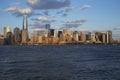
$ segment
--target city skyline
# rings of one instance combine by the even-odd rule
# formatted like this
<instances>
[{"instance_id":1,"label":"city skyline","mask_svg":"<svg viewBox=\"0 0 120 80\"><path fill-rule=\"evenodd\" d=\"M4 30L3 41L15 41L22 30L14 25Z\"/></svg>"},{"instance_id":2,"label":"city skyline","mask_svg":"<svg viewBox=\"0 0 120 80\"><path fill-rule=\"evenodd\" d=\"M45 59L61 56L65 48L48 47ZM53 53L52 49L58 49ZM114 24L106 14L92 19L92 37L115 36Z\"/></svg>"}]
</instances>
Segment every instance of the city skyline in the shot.
<instances>
[{"instance_id":1,"label":"city skyline","mask_svg":"<svg viewBox=\"0 0 120 80\"><path fill-rule=\"evenodd\" d=\"M119 11L120 5L119 6L120 1L118 0L106 0L102 1L86 0L83 1L83 0L61 0L24 0L4 0L6 1L2 1L0 7L0 27L0 33L3 33L3 27L6 26L10 26L13 30L13 28L18 27L22 29L22 22L23 14L27 14L29 23L28 24L30 34L33 30L37 30L45 28L45 26L43 26L47 23L50 23L53 29L54 28L59 30L61 29L68 28L66 29L81 30L103 30L103 31L116 29L119 30L120 28L120 23L119 25L120 18L119 13L120 15L120 9Z\"/></svg>"}]
</instances>

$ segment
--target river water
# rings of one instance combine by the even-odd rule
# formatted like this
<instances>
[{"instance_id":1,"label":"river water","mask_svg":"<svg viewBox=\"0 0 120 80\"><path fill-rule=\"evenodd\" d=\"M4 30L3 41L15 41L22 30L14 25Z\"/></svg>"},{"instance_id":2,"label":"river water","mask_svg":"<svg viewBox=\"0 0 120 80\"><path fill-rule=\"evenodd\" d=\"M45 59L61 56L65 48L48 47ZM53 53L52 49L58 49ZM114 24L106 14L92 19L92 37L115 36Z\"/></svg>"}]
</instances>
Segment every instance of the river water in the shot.
<instances>
[{"instance_id":1,"label":"river water","mask_svg":"<svg viewBox=\"0 0 120 80\"><path fill-rule=\"evenodd\" d=\"M52 45L42 45L38 46L0 46L0 80L120 80L120 45Z\"/></svg>"}]
</instances>

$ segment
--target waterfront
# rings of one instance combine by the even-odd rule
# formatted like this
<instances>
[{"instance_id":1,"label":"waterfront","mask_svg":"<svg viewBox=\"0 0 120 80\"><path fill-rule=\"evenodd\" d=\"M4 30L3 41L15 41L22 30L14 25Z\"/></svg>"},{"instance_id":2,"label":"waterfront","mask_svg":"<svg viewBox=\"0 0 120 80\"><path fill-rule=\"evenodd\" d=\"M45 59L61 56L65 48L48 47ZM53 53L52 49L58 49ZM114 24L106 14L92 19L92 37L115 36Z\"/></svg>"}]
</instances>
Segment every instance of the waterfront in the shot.
<instances>
[{"instance_id":1,"label":"waterfront","mask_svg":"<svg viewBox=\"0 0 120 80\"><path fill-rule=\"evenodd\" d=\"M120 75L119 77L120 71L120 45L60 45L53 45L55 46L49 45L41 45L37 46L0 46L0 80L120 80Z\"/></svg>"}]
</instances>

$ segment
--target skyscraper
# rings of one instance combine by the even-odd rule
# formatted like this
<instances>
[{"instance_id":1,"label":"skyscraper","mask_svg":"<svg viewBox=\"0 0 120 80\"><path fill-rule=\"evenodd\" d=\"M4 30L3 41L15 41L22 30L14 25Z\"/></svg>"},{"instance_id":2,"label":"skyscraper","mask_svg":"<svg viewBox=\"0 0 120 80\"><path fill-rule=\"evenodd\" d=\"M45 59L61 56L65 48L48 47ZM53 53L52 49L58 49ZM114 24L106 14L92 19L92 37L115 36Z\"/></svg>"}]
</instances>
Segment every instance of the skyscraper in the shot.
<instances>
[{"instance_id":1,"label":"skyscraper","mask_svg":"<svg viewBox=\"0 0 120 80\"><path fill-rule=\"evenodd\" d=\"M80 31L80 41L84 43L86 40L86 36L83 31Z\"/></svg>"},{"instance_id":2,"label":"skyscraper","mask_svg":"<svg viewBox=\"0 0 120 80\"><path fill-rule=\"evenodd\" d=\"M7 33L11 31L9 27L4 27L4 38L6 38L7 37Z\"/></svg>"},{"instance_id":3,"label":"skyscraper","mask_svg":"<svg viewBox=\"0 0 120 80\"><path fill-rule=\"evenodd\" d=\"M16 27L14 30L14 42L15 44L19 44L21 40L21 34L20 29Z\"/></svg>"},{"instance_id":4,"label":"skyscraper","mask_svg":"<svg viewBox=\"0 0 120 80\"><path fill-rule=\"evenodd\" d=\"M107 40L106 41L107 38L105 37L107 37L105 33L103 33L102 36L102 42L105 44Z\"/></svg>"},{"instance_id":5,"label":"skyscraper","mask_svg":"<svg viewBox=\"0 0 120 80\"><path fill-rule=\"evenodd\" d=\"M12 32L8 32L7 35L5 44L10 45L14 44L13 43L13 36Z\"/></svg>"},{"instance_id":6,"label":"skyscraper","mask_svg":"<svg viewBox=\"0 0 120 80\"><path fill-rule=\"evenodd\" d=\"M50 24L46 24L45 26L47 31L47 37L50 37Z\"/></svg>"},{"instance_id":7,"label":"skyscraper","mask_svg":"<svg viewBox=\"0 0 120 80\"><path fill-rule=\"evenodd\" d=\"M28 24L27 19L27 15L24 15L23 18L23 23L22 36L22 44L27 44L28 42Z\"/></svg>"},{"instance_id":8,"label":"skyscraper","mask_svg":"<svg viewBox=\"0 0 120 80\"><path fill-rule=\"evenodd\" d=\"M78 42L79 40L78 32L76 31L74 32L73 33L73 41Z\"/></svg>"},{"instance_id":9,"label":"skyscraper","mask_svg":"<svg viewBox=\"0 0 120 80\"><path fill-rule=\"evenodd\" d=\"M24 15L23 18L23 29L29 30L28 29L28 24L27 19L27 15Z\"/></svg>"},{"instance_id":10,"label":"skyscraper","mask_svg":"<svg viewBox=\"0 0 120 80\"><path fill-rule=\"evenodd\" d=\"M112 31L107 31L107 43L110 44L113 42L112 35Z\"/></svg>"}]
</instances>

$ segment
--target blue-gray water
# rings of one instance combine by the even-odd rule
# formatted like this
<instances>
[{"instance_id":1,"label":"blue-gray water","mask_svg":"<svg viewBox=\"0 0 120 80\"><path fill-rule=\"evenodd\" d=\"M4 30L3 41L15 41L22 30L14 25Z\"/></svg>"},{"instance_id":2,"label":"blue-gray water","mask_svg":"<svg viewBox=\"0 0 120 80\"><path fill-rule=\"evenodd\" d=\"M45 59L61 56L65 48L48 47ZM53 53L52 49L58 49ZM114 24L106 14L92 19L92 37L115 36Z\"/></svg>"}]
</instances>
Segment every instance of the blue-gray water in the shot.
<instances>
[{"instance_id":1,"label":"blue-gray water","mask_svg":"<svg viewBox=\"0 0 120 80\"><path fill-rule=\"evenodd\" d=\"M0 46L0 80L120 80L120 46L116 45L71 45L61 46L57 46L53 45L55 46Z\"/></svg>"}]
</instances>

